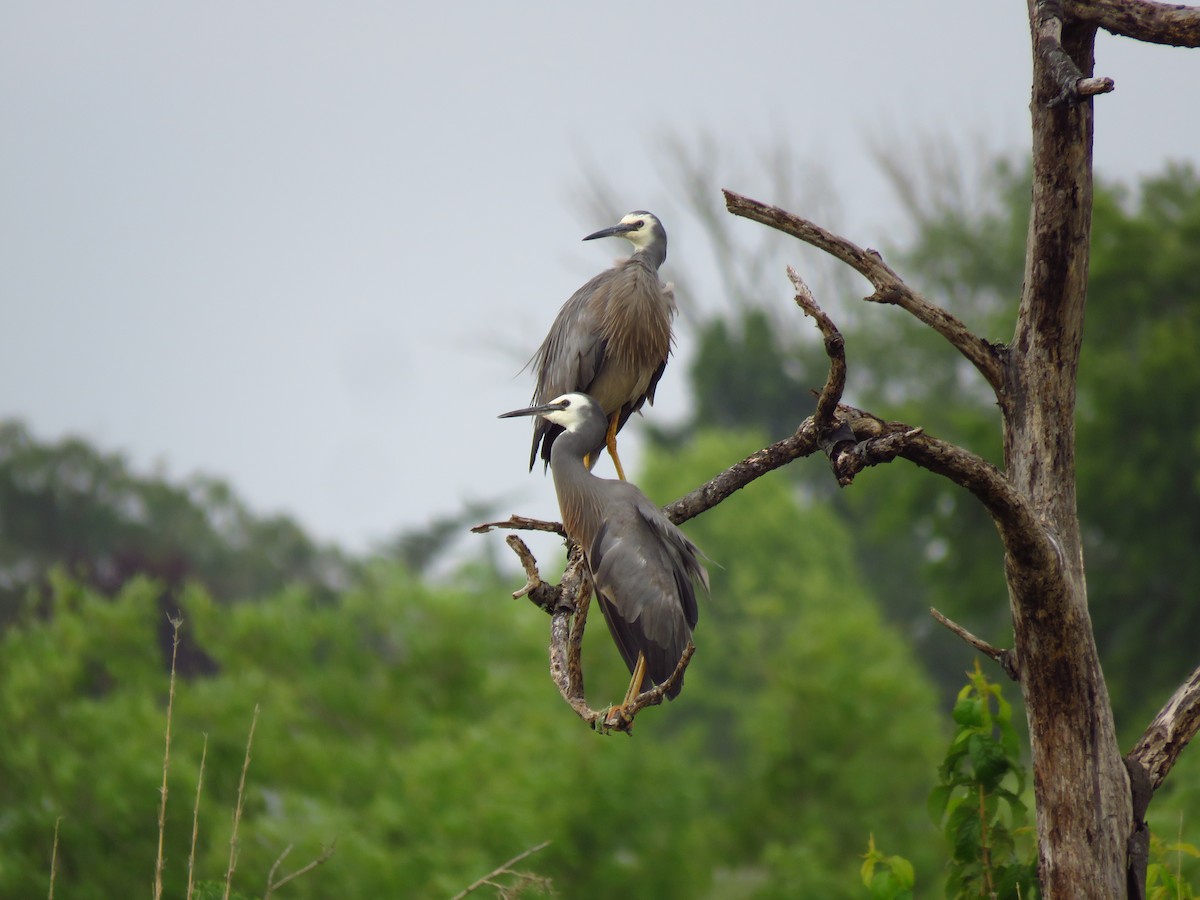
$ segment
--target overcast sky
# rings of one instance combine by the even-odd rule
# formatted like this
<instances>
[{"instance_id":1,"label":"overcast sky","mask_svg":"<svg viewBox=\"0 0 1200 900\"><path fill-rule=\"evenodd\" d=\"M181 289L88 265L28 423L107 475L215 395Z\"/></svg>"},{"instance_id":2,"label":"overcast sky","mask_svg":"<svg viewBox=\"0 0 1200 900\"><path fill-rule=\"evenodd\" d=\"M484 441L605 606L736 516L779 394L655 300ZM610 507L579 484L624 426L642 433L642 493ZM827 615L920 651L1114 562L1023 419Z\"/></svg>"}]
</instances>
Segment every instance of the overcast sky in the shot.
<instances>
[{"instance_id":1,"label":"overcast sky","mask_svg":"<svg viewBox=\"0 0 1200 900\"><path fill-rule=\"evenodd\" d=\"M75 433L179 479L198 470L228 479L257 512L290 512L316 535L358 549L474 498L504 497L503 513L557 514L549 480L525 472L530 426L494 417L529 400L531 377L518 372L571 292L628 245L579 239L638 207L660 213L673 242L664 275L688 262L688 238L697 232L665 184L664 134L716 136L726 169L712 172L712 204L724 186L790 207L800 198L766 196L768 179L737 175L764 147L786 142L841 203L838 226L860 244L886 246L902 216L870 156L870 146L911 146L914 135L941 135L950 144L1018 152L1028 145L1029 52L1024 3L878 2L649 3L61 2L4 0L0 16L0 417L22 417L43 441ZM1200 82L1200 54L1100 36L1097 72L1115 78L1117 93L1097 99L1097 170L1123 180L1158 171L1166 160L1200 158L1200 122L1192 89ZM585 214L580 196L596 168L622 199L603 220ZM666 373L655 414L677 419L687 398L679 360ZM791 303L781 271L780 301Z\"/></svg>"}]
</instances>

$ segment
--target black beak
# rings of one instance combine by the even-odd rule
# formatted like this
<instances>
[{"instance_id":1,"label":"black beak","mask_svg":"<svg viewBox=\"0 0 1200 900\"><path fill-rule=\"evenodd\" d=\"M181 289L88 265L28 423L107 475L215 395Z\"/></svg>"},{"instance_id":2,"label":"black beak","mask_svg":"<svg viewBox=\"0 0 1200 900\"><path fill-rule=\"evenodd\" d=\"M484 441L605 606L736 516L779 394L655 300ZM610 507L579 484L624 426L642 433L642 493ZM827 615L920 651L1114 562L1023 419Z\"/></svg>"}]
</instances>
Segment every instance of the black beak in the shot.
<instances>
[{"instance_id":1,"label":"black beak","mask_svg":"<svg viewBox=\"0 0 1200 900\"><path fill-rule=\"evenodd\" d=\"M500 414L497 418L504 418L541 415L550 412L564 408L562 404L545 404L511 411Z\"/></svg>"},{"instance_id":2,"label":"black beak","mask_svg":"<svg viewBox=\"0 0 1200 900\"><path fill-rule=\"evenodd\" d=\"M640 226L636 224L621 223L601 230L584 237L582 240L586 241L611 236L619 236L634 230Z\"/></svg>"}]
</instances>

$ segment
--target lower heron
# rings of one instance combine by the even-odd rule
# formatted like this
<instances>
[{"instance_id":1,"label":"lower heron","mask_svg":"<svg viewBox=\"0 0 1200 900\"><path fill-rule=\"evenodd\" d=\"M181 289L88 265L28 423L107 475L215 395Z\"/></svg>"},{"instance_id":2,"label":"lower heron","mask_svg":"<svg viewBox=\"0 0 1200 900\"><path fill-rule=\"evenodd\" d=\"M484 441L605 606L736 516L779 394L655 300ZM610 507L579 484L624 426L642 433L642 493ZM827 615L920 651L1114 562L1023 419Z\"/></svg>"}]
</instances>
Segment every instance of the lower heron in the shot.
<instances>
[{"instance_id":1,"label":"lower heron","mask_svg":"<svg viewBox=\"0 0 1200 900\"><path fill-rule=\"evenodd\" d=\"M671 677L689 643L698 619L696 583L709 590L708 573L700 561L702 553L638 487L625 481L598 478L591 473L584 458L603 441L609 421L601 406L588 395L570 392L543 404L502 414L501 418L536 415L563 428L553 445L550 463L565 532L584 550L598 602L612 636L633 677L621 708L627 707L641 691L644 681L661 684ZM671 700L682 690L682 677L666 693Z\"/></svg>"}]
</instances>

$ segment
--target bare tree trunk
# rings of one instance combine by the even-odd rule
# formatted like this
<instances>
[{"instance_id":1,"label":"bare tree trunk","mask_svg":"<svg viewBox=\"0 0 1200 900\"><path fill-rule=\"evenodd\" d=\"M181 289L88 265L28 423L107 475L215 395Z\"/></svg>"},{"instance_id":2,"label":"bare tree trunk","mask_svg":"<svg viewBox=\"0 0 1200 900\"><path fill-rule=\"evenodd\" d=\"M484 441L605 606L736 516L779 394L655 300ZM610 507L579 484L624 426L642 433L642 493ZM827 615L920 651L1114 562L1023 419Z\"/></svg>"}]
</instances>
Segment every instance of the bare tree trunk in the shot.
<instances>
[{"instance_id":1,"label":"bare tree trunk","mask_svg":"<svg viewBox=\"0 0 1200 900\"><path fill-rule=\"evenodd\" d=\"M1092 100L1048 107L1061 90L1034 7L1031 11L1035 45L1032 108L1033 136L1033 204L1028 238L1024 288L1016 331L1007 358L1003 408L1006 471L1014 489L1027 498L1058 557L1052 573L1008 555L1006 562L1018 671L1030 729L1040 853L1039 872L1045 898L1126 895L1126 843L1132 820L1127 775L1116 738L1111 708L1090 624L1075 489L1075 391L1086 299L1092 203ZM1095 27L1074 25L1062 34L1062 48L1085 76L1091 75Z\"/></svg>"}]
</instances>

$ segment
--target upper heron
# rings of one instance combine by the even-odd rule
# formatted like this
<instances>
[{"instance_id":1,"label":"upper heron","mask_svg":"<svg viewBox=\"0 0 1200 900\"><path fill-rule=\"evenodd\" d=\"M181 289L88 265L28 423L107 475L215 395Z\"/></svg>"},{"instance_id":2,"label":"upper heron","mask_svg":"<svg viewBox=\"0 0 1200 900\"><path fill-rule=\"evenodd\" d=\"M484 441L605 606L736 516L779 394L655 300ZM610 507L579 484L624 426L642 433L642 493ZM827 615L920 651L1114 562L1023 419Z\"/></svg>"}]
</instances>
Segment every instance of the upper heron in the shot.
<instances>
[{"instance_id":1,"label":"upper heron","mask_svg":"<svg viewBox=\"0 0 1200 900\"><path fill-rule=\"evenodd\" d=\"M620 235L636 248L631 256L589 280L564 304L531 362L536 365L537 383L533 396L533 405L545 404L551 399L574 391L589 394L599 403L608 420L607 432L589 450L588 466L593 466L606 445L621 480L626 479L616 449L616 435L627 419L647 402L653 403L656 386L665 368L673 341L671 325L676 309L672 287L659 281L658 270L666 258L667 236L660 221L651 213L640 210L625 215L618 224L586 236L583 240ZM539 452L548 466L551 461L551 448L562 427L541 417L535 423L529 469L533 468Z\"/></svg>"},{"instance_id":2,"label":"upper heron","mask_svg":"<svg viewBox=\"0 0 1200 900\"><path fill-rule=\"evenodd\" d=\"M597 599L611 634L633 677L623 707L636 698L645 680L661 685L673 674L689 642L698 618L695 584L699 582L708 591L708 575L700 560L701 552L639 488L628 482L600 478L591 474L584 458L603 441L609 420L595 399L580 393L568 393L543 404L502 414L501 418L535 415L560 427L561 431L553 444L550 463L564 527L569 537L581 546L588 563ZM666 692L670 700L677 696L682 687L682 677Z\"/></svg>"}]
</instances>

